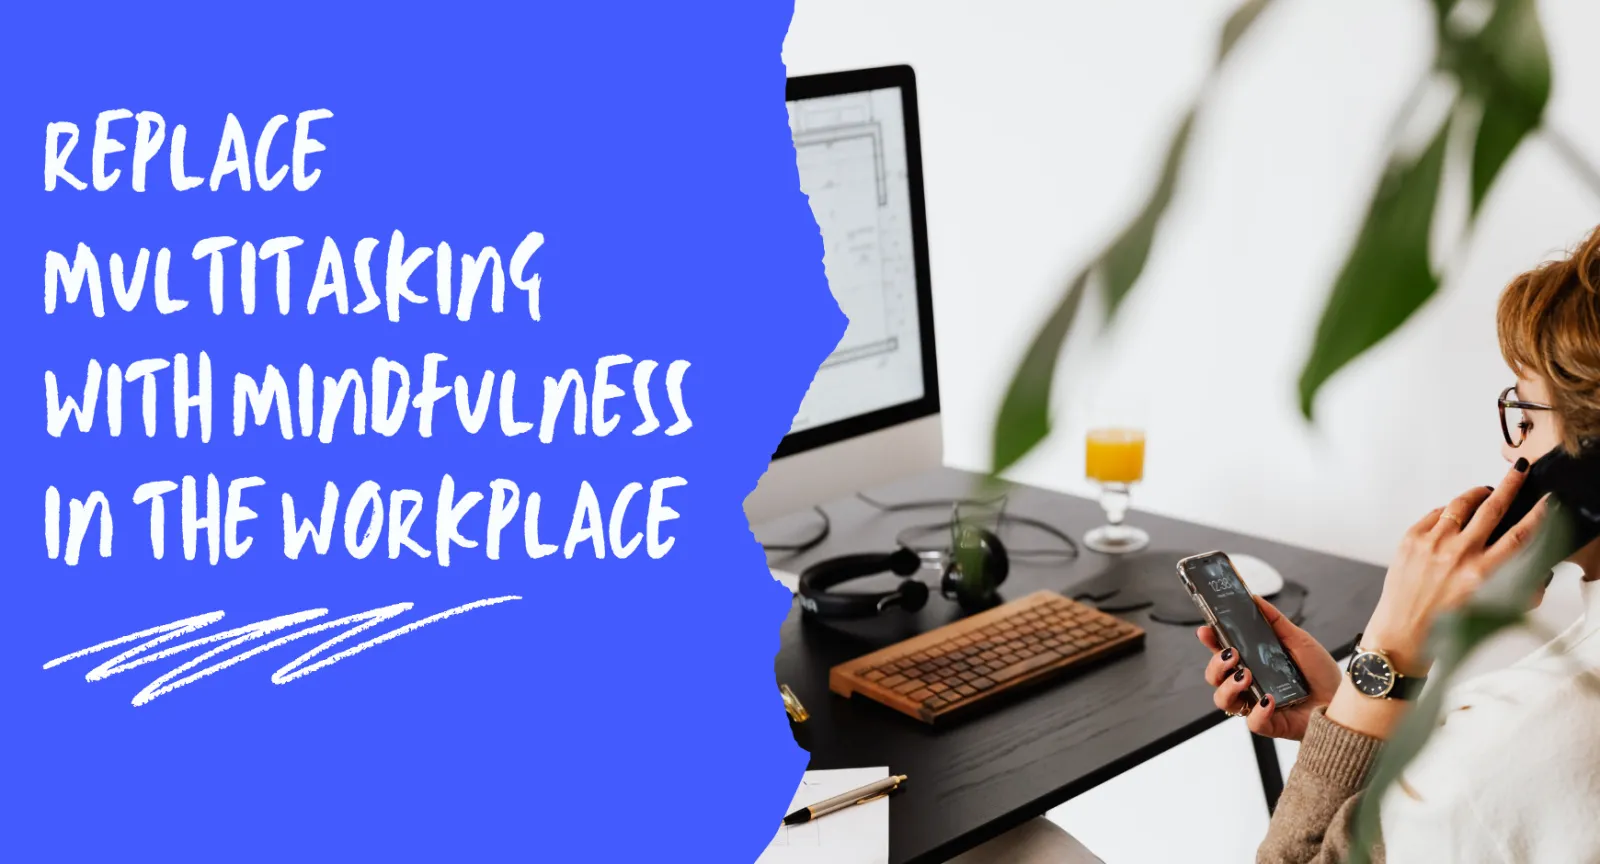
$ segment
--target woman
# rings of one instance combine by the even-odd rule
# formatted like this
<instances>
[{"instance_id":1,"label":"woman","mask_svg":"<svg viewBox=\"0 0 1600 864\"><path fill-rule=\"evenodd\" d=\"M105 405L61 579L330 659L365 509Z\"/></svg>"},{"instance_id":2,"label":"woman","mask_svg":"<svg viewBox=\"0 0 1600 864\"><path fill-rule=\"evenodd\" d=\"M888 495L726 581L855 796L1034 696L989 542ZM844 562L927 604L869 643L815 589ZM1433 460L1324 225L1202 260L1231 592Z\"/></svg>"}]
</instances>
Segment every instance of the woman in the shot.
<instances>
[{"instance_id":1,"label":"woman","mask_svg":"<svg viewBox=\"0 0 1600 864\"><path fill-rule=\"evenodd\" d=\"M1444 720L1380 806L1382 839L1372 852L1374 861L1600 862L1600 685L1600 540L1568 559L1583 569L1585 615L1561 637L1508 669L1452 686L1446 697ZM1384 651L1399 675L1425 676L1429 666L1423 643L1437 615L1461 603L1530 538L1544 511L1542 504L1492 547L1484 544L1523 482L1529 464L1559 446L1573 453L1600 444L1600 232L1597 228L1571 256L1518 276L1502 294L1497 315L1501 351L1516 375L1515 393L1502 394L1506 460L1514 464L1498 489L1475 488L1423 517L1407 531L1359 647ZM1246 717L1257 734L1303 741L1258 857L1258 862L1342 862L1349 852L1359 797L1380 749L1412 702L1366 695L1319 643L1263 601L1257 601L1310 684L1310 700L1280 711L1268 698L1257 706L1249 696L1250 673L1202 626L1198 637L1214 654L1204 673L1220 709Z\"/></svg>"}]
</instances>

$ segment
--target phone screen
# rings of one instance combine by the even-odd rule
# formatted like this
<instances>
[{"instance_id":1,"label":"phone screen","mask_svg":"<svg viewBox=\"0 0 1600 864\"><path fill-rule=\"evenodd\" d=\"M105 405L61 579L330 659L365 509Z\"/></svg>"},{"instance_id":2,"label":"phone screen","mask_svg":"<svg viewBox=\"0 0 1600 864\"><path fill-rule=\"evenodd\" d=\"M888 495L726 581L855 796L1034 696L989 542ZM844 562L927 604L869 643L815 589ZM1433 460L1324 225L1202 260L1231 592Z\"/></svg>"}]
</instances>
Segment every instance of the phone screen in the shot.
<instances>
[{"instance_id":1,"label":"phone screen","mask_svg":"<svg viewBox=\"0 0 1600 864\"><path fill-rule=\"evenodd\" d=\"M1300 700L1309 693L1305 680L1274 633L1242 581L1225 556L1218 554L1190 561L1185 566L1185 571L1192 586L1213 612L1218 628L1225 632L1227 641L1238 651L1258 687L1281 705Z\"/></svg>"}]
</instances>

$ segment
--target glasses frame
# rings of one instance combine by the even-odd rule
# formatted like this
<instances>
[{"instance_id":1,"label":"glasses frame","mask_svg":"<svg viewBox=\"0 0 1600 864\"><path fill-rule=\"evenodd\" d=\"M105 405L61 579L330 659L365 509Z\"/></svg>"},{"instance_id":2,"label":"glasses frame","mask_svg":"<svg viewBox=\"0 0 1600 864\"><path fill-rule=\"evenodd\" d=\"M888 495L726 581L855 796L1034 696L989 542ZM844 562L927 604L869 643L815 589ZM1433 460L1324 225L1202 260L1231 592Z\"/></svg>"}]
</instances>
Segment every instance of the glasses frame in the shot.
<instances>
[{"instance_id":1,"label":"glasses frame","mask_svg":"<svg viewBox=\"0 0 1600 864\"><path fill-rule=\"evenodd\" d=\"M1506 408L1513 408L1526 411L1531 410L1549 411L1554 410L1553 406L1543 404L1510 399L1506 398L1515 391L1516 385L1512 385L1501 391L1497 400L1500 423L1504 439L1508 445L1514 449L1519 447L1525 439L1513 440L1506 414Z\"/></svg>"}]
</instances>

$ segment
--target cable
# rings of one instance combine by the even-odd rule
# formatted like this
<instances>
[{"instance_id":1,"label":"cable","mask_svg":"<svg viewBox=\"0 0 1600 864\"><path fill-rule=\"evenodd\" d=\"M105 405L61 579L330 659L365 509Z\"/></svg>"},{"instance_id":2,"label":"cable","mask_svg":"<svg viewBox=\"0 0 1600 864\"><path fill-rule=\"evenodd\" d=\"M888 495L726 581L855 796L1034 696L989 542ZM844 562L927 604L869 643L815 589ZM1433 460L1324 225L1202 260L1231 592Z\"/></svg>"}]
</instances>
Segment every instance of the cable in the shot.
<instances>
[{"instance_id":1,"label":"cable","mask_svg":"<svg viewBox=\"0 0 1600 864\"><path fill-rule=\"evenodd\" d=\"M819 545L827 539L831 532L831 520L825 511L819 506L813 506L813 510L821 519L821 525L814 535L807 539L796 543L760 543L765 552L782 552L797 555L807 551Z\"/></svg>"},{"instance_id":2,"label":"cable","mask_svg":"<svg viewBox=\"0 0 1600 864\"><path fill-rule=\"evenodd\" d=\"M1032 549L1016 548L1006 544L1011 557L1021 559L1059 557L1076 558L1080 553L1076 543L1067 533L1041 520L1012 513L1005 508L1009 496L1003 494L991 499L956 498L948 499L933 499L891 503L878 500L858 491L855 497L881 512L902 512L921 509L950 508L965 506L998 507L997 528L1009 522L1034 528L1060 541L1065 549ZM926 534L947 532L950 526L949 522L913 526L901 531L896 541L917 551L926 551L907 541L907 535L919 532Z\"/></svg>"},{"instance_id":3,"label":"cable","mask_svg":"<svg viewBox=\"0 0 1600 864\"><path fill-rule=\"evenodd\" d=\"M1003 494L991 499L961 498L919 500L894 503L883 502L873 498L862 492L857 492L854 497L883 512L899 512L922 509L945 508L956 506L1004 506L1009 497Z\"/></svg>"}]
</instances>

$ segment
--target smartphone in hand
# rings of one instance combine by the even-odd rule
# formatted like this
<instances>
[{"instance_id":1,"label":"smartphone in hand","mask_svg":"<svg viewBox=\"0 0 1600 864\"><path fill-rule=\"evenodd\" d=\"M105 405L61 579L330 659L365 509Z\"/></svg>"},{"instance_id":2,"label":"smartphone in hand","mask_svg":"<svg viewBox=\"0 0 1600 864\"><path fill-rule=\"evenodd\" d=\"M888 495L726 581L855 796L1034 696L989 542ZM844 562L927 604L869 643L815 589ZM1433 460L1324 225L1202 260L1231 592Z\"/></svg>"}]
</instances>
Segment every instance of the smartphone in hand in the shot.
<instances>
[{"instance_id":1,"label":"smartphone in hand","mask_svg":"<svg viewBox=\"0 0 1600 864\"><path fill-rule=\"evenodd\" d=\"M1309 687L1303 675L1274 632L1226 554L1218 551L1183 558L1177 565L1178 575L1223 646L1235 650L1252 676L1250 690L1258 704L1264 695L1271 695L1279 708L1297 704L1310 696Z\"/></svg>"}]
</instances>

